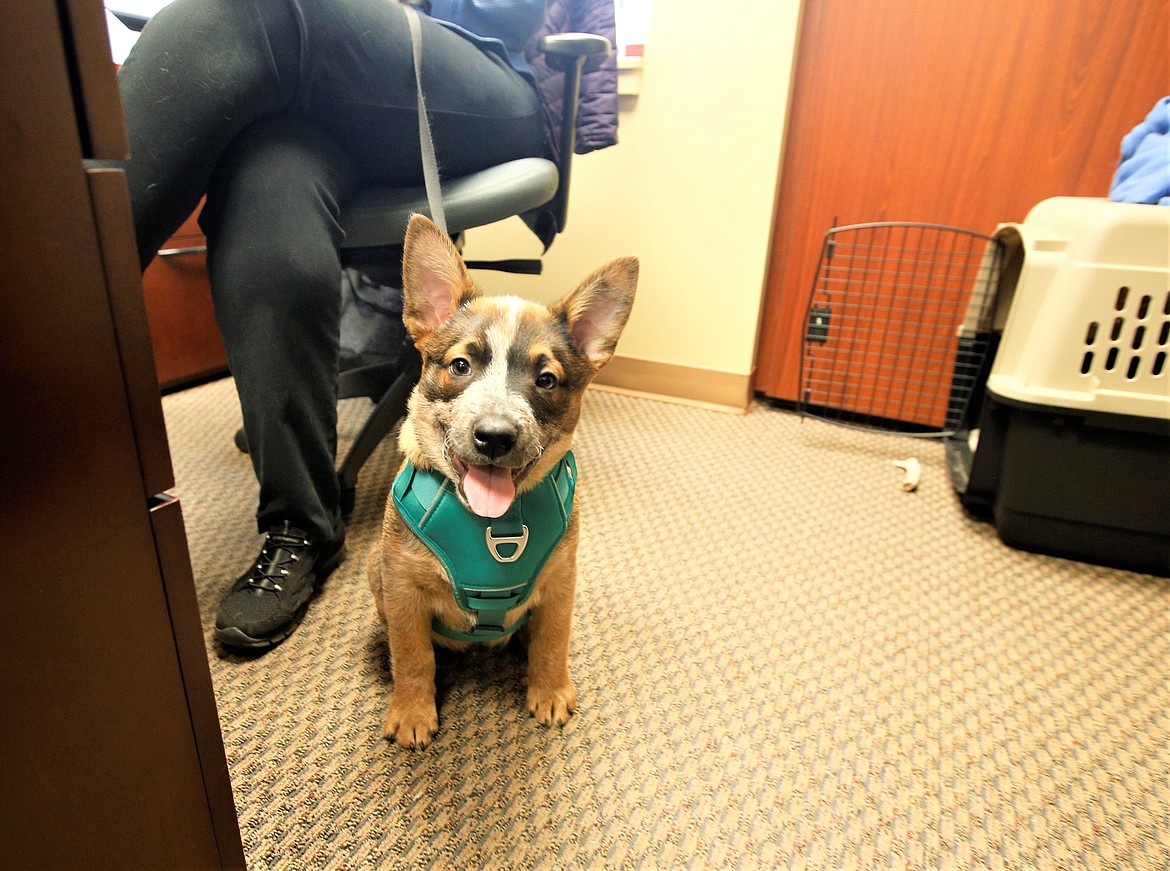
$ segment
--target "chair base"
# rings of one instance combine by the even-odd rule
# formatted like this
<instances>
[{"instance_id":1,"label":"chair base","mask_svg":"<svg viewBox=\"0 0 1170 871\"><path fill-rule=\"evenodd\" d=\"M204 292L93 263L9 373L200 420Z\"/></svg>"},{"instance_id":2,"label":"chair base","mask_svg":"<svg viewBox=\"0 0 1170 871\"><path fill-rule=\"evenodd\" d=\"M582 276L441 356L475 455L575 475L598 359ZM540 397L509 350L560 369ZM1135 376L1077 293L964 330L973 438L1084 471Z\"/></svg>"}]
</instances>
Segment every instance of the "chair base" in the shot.
<instances>
[{"instance_id":1,"label":"chair base","mask_svg":"<svg viewBox=\"0 0 1170 871\"><path fill-rule=\"evenodd\" d=\"M409 360L404 368L394 367L398 373L376 401L375 408L367 418L341 466L338 473L341 490L341 511L347 517L352 511L355 503L357 478L362 467L377 446L406 415L407 402L421 372L421 359L416 353ZM389 368L376 365L343 373L339 382L339 398L367 395L375 374L366 370ZM350 389L358 391L346 393Z\"/></svg>"}]
</instances>

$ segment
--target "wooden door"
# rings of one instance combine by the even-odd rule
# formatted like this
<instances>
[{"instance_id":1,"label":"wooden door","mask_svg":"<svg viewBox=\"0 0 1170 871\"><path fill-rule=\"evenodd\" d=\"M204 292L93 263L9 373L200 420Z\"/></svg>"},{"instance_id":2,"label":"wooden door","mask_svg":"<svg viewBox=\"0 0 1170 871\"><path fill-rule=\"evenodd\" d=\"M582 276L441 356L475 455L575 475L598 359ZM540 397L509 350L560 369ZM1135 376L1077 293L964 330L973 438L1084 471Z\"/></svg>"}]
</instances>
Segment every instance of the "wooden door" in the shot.
<instances>
[{"instance_id":1,"label":"wooden door","mask_svg":"<svg viewBox=\"0 0 1170 871\"><path fill-rule=\"evenodd\" d=\"M988 0L967 4L924 0L805 0L757 360L756 391L780 400L796 401L806 302L813 285L823 234L834 225L890 220L932 222L989 234L999 222L1022 220L1032 205L1052 195L1107 196L1122 137L1170 90L1170 24L1165 0L1031 0Z\"/></svg>"}]
</instances>

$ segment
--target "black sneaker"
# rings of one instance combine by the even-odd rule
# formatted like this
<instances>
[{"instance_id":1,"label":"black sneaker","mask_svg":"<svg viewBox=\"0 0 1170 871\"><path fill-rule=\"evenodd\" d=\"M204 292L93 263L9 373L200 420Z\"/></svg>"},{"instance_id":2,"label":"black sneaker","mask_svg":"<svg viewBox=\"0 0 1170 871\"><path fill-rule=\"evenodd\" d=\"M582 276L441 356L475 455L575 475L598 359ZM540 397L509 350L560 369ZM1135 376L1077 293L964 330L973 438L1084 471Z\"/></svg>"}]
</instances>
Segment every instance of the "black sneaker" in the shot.
<instances>
[{"instance_id":1,"label":"black sneaker","mask_svg":"<svg viewBox=\"0 0 1170 871\"><path fill-rule=\"evenodd\" d=\"M226 647L256 651L273 647L289 637L301 621L317 585L344 560L346 554L343 533L340 540L317 545L302 531L286 524L271 529L262 550L250 569L235 582L219 606L214 636Z\"/></svg>"}]
</instances>

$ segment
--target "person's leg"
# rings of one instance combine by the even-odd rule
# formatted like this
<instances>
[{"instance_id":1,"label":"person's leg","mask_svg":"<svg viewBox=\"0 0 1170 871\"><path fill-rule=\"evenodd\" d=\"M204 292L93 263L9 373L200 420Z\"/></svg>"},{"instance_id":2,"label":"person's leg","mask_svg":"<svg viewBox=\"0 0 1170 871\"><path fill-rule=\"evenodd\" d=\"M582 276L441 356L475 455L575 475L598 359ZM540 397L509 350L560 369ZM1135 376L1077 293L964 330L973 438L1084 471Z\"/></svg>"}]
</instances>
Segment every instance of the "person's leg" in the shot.
<instances>
[{"instance_id":1,"label":"person's leg","mask_svg":"<svg viewBox=\"0 0 1170 871\"><path fill-rule=\"evenodd\" d=\"M266 648L284 639L298 624L316 587L344 556L344 526L340 517L338 480L335 467L340 262L339 205L361 178L352 160L333 140L302 117L271 115L241 133L223 156L211 183L200 222L208 238L208 264L217 317L240 399L251 459L260 487L257 528L268 535L260 555L226 593L216 618L216 636L230 647Z\"/></svg>"},{"instance_id":2,"label":"person's leg","mask_svg":"<svg viewBox=\"0 0 1170 871\"><path fill-rule=\"evenodd\" d=\"M247 126L266 115L287 110L310 117L335 135L375 180L414 185L421 181L413 66L405 14L398 4L389 0L175 0L150 20L118 74L131 151L126 169L143 269L163 242L194 209L227 145ZM531 85L498 58L423 16L423 77L438 155L445 176L455 176L518 157L543 154L545 149L538 97Z\"/></svg>"},{"instance_id":3,"label":"person's leg","mask_svg":"<svg viewBox=\"0 0 1170 871\"><path fill-rule=\"evenodd\" d=\"M399 4L385 0L350 0L342 5L333 0L299 0L307 36L303 77L295 103L297 112L313 119L349 151L372 180L391 185L420 185L423 180L419 142L416 85L406 13ZM429 18L420 16L424 92L442 177L455 177L515 159L546 154L540 99L534 87L504 61Z\"/></svg>"},{"instance_id":4,"label":"person's leg","mask_svg":"<svg viewBox=\"0 0 1170 871\"><path fill-rule=\"evenodd\" d=\"M240 398L251 460L261 487L257 519L260 532L287 520L319 540L332 539L340 524L339 491L335 470L338 337L340 310L339 209L362 177L352 159L331 138L303 118L279 114L260 121L241 134L226 153L211 184L201 222L209 243L208 266L217 319Z\"/></svg>"},{"instance_id":5,"label":"person's leg","mask_svg":"<svg viewBox=\"0 0 1170 871\"><path fill-rule=\"evenodd\" d=\"M141 264L144 269L160 246L190 214L205 191L220 156L237 134L257 119L283 108L291 101L299 82L302 44L302 24L293 5L283 2L235 0L176 0L152 17L119 72L119 84L131 152L130 160L119 164L126 170Z\"/></svg>"}]
</instances>

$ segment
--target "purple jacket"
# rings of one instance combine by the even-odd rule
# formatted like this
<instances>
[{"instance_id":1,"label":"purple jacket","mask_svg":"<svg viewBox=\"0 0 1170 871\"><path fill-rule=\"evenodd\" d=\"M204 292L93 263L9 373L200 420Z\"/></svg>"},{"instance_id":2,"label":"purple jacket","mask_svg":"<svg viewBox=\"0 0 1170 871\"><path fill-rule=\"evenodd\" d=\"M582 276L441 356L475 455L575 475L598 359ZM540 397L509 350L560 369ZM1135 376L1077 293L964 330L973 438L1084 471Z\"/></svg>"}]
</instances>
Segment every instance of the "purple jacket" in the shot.
<instances>
[{"instance_id":1,"label":"purple jacket","mask_svg":"<svg viewBox=\"0 0 1170 871\"><path fill-rule=\"evenodd\" d=\"M438 20L505 58L519 72L534 79L541 97L546 143L553 159L559 158L563 94L563 74L546 65L539 49L540 38L548 34L579 32L601 35L616 44L614 0L431 0L431 12ZM618 111L616 58L611 55L599 69L585 74L582 78L574 153L583 154L617 144ZM522 216L547 249L559 231L552 213L538 209ZM540 28L533 36L532 27Z\"/></svg>"},{"instance_id":2,"label":"purple jacket","mask_svg":"<svg viewBox=\"0 0 1170 871\"><path fill-rule=\"evenodd\" d=\"M550 34L568 32L584 32L604 36L616 45L616 32L613 0L551 0L543 26L535 38L529 43L525 53L535 73L545 111L546 138L553 150L559 149L563 75L545 64L538 48L539 37ZM598 70L585 74L582 80L575 153L584 154L616 144L618 121L617 75L615 56L611 55Z\"/></svg>"}]
</instances>

